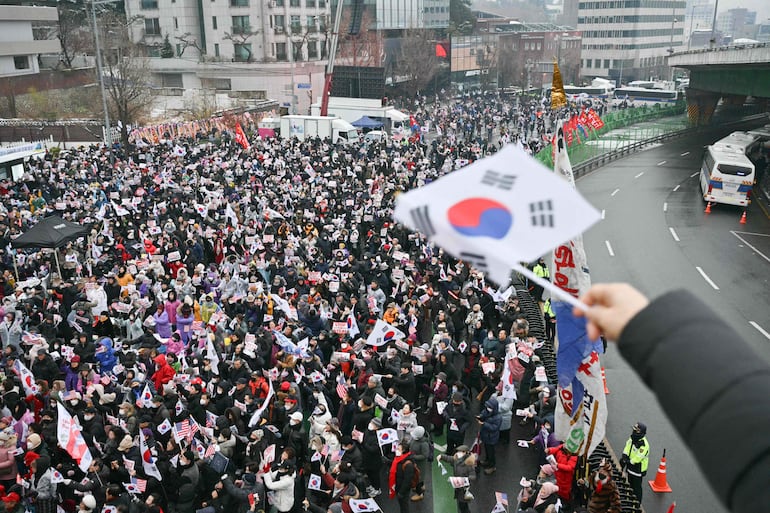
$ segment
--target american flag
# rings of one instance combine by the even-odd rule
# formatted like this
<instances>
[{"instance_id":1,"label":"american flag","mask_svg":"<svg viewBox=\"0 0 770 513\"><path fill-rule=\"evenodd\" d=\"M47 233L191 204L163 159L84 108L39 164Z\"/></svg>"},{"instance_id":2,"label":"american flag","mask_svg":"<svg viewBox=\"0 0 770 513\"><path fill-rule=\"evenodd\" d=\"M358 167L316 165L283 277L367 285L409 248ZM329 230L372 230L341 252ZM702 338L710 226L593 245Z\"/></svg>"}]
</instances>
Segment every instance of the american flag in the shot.
<instances>
[{"instance_id":1,"label":"american flag","mask_svg":"<svg viewBox=\"0 0 770 513\"><path fill-rule=\"evenodd\" d=\"M192 432L190 423L188 419L184 419L184 420L175 424L175 432L178 438L181 439L188 438L192 437Z\"/></svg>"},{"instance_id":2,"label":"american flag","mask_svg":"<svg viewBox=\"0 0 770 513\"><path fill-rule=\"evenodd\" d=\"M342 398L346 395L347 395L347 387L345 383L345 379L343 374L342 373L338 376L337 381L336 392L339 397Z\"/></svg>"},{"instance_id":3,"label":"american flag","mask_svg":"<svg viewBox=\"0 0 770 513\"><path fill-rule=\"evenodd\" d=\"M147 480L141 479L134 477L132 478L131 479L131 483L135 485L140 492L142 493L146 492Z\"/></svg>"},{"instance_id":4,"label":"american flag","mask_svg":"<svg viewBox=\"0 0 770 513\"><path fill-rule=\"evenodd\" d=\"M495 495L496 499L496 503L504 506L508 506L508 498L506 493L502 492L497 492L496 490Z\"/></svg>"},{"instance_id":5,"label":"american flag","mask_svg":"<svg viewBox=\"0 0 770 513\"><path fill-rule=\"evenodd\" d=\"M199 425L195 419L191 417L190 416L189 422L190 420L190 432L191 430L190 438L200 431L200 429Z\"/></svg>"},{"instance_id":6,"label":"american flag","mask_svg":"<svg viewBox=\"0 0 770 513\"><path fill-rule=\"evenodd\" d=\"M216 444L211 443L206 449L204 454L204 458L209 458L213 456L215 454L216 450Z\"/></svg>"}]
</instances>

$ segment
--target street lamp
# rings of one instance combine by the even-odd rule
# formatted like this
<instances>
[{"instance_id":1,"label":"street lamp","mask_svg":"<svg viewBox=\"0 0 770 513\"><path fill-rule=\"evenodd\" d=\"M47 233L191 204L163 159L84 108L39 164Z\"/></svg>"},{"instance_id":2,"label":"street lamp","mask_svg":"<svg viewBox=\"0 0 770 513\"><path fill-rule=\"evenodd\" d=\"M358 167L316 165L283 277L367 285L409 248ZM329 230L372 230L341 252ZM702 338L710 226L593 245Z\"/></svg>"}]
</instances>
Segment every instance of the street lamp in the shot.
<instances>
[{"instance_id":1,"label":"street lamp","mask_svg":"<svg viewBox=\"0 0 770 513\"><path fill-rule=\"evenodd\" d=\"M96 51L97 69L98 74L103 106L105 135L104 140L105 145L110 149L112 145L111 128L107 103L107 99L104 82L104 75L99 33L96 16L96 6L112 3L117 0L92 0L92 18Z\"/></svg>"}]
</instances>

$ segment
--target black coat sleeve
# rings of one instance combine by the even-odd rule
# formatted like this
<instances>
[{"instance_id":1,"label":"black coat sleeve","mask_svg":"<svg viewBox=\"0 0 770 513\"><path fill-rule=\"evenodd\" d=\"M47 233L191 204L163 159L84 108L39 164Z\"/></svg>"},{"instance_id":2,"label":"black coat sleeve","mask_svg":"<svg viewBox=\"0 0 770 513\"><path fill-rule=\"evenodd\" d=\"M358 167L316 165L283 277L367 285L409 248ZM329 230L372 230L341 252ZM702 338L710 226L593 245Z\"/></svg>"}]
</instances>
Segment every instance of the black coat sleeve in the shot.
<instances>
[{"instance_id":1,"label":"black coat sleeve","mask_svg":"<svg viewBox=\"0 0 770 513\"><path fill-rule=\"evenodd\" d=\"M658 298L631 320L622 332L618 345L623 356L655 394L662 407L682 438L686 442L718 496L734 512L765 510L770 502L770 406L770 366L739 335L700 300L687 291L675 291Z\"/></svg>"}]
</instances>

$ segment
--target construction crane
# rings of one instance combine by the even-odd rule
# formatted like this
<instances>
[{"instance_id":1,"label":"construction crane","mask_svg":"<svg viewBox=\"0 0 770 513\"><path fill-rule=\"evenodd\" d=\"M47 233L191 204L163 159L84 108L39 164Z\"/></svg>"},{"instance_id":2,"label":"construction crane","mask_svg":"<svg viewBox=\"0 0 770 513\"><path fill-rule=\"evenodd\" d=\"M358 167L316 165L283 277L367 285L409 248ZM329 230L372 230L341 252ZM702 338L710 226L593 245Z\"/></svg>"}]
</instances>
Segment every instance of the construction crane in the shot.
<instances>
[{"instance_id":1,"label":"construction crane","mask_svg":"<svg viewBox=\"0 0 770 513\"><path fill-rule=\"evenodd\" d=\"M321 102L321 115L324 116L328 115L328 107L329 99L333 77L335 59L339 44L339 37L341 20L344 0L339 0L336 7L335 19L330 46L322 99ZM358 37L363 19L365 9L364 0L353 0L350 25L348 31L348 36Z\"/></svg>"}]
</instances>

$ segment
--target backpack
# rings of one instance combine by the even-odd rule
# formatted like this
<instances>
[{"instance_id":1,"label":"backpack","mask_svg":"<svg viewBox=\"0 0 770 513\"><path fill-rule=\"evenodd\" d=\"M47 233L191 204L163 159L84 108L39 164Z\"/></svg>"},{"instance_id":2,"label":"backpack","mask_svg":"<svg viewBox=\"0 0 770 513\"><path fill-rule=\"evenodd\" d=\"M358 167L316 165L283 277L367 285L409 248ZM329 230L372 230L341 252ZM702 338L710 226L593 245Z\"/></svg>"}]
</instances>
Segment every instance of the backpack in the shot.
<instances>
[{"instance_id":1,"label":"backpack","mask_svg":"<svg viewBox=\"0 0 770 513\"><path fill-rule=\"evenodd\" d=\"M402 464L402 471L406 462L411 462L414 469L414 473L410 485L410 490L416 490L421 482L422 482L421 477L421 472L419 467L412 459L406 459Z\"/></svg>"}]
</instances>

